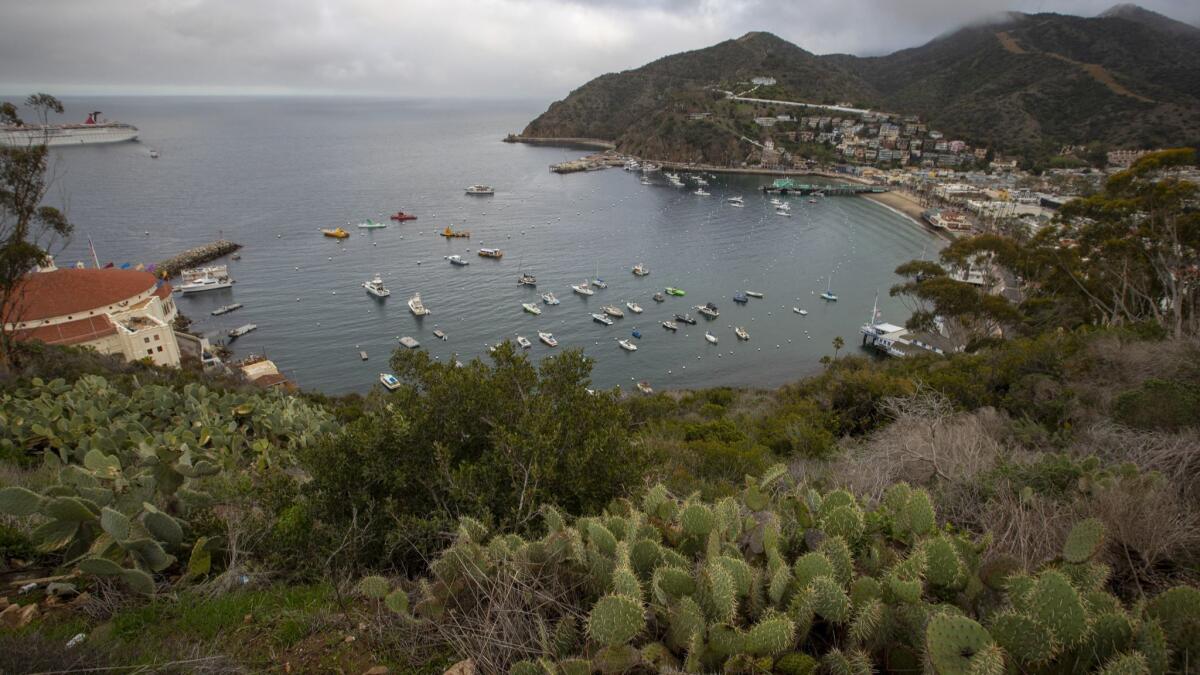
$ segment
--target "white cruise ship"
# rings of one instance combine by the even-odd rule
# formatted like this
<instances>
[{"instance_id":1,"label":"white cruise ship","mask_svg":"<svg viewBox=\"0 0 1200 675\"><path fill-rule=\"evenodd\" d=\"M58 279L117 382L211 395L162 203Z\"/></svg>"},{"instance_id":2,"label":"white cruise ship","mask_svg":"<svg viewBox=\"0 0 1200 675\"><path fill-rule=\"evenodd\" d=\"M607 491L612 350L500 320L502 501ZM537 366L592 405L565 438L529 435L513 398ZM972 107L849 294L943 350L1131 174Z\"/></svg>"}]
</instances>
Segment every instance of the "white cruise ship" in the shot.
<instances>
[{"instance_id":1,"label":"white cruise ship","mask_svg":"<svg viewBox=\"0 0 1200 675\"><path fill-rule=\"evenodd\" d=\"M230 288L235 282L229 275L227 265L215 266L181 270L181 285L177 288L180 292L185 294Z\"/></svg>"},{"instance_id":2,"label":"white cruise ship","mask_svg":"<svg viewBox=\"0 0 1200 675\"><path fill-rule=\"evenodd\" d=\"M59 146L108 143L114 143L135 140L138 135L138 129L132 125L104 120L100 118L101 113L97 111L89 114L85 123L54 125L31 125L15 126L9 125L0 127L0 146L29 146L44 143L48 146Z\"/></svg>"}]
</instances>

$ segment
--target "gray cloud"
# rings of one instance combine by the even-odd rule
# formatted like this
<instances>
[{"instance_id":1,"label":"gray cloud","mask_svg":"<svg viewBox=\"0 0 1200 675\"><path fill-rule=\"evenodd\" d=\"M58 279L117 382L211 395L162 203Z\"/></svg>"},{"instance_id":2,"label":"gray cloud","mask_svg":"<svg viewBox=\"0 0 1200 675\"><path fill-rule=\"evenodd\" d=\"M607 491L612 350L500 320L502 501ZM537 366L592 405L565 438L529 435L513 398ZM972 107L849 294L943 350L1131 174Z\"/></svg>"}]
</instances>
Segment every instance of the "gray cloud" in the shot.
<instances>
[{"instance_id":1,"label":"gray cloud","mask_svg":"<svg viewBox=\"0 0 1200 675\"><path fill-rule=\"evenodd\" d=\"M598 74L635 67L666 54L703 47L751 30L769 30L815 53L845 52L872 56L919 44L956 27L1000 13L993 0L628 0L103 0L0 0L0 89L18 93L34 89L64 93L346 93L415 96L559 97ZM1095 15L1115 0L1014 0L1003 9ZM1200 6L1192 0L1148 0L1143 6L1194 24L1200 22Z\"/></svg>"}]
</instances>

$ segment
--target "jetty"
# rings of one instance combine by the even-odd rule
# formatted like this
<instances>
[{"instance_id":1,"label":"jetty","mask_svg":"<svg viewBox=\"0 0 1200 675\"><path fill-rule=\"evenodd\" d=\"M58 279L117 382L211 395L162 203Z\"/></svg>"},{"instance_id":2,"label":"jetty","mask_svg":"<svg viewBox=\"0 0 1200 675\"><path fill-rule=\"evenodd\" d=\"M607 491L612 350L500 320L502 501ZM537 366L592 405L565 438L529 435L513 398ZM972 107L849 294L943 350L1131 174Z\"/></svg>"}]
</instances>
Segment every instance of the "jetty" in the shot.
<instances>
[{"instance_id":1,"label":"jetty","mask_svg":"<svg viewBox=\"0 0 1200 675\"><path fill-rule=\"evenodd\" d=\"M534 137L515 134L509 134L502 141L508 143L522 143L536 145L588 148L606 150L615 149L616 146L614 142L601 139L572 137Z\"/></svg>"},{"instance_id":2,"label":"jetty","mask_svg":"<svg viewBox=\"0 0 1200 675\"><path fill-rule=\"evenodd\" d=\"M787 194L792 193L806 195L818 192L831 196L851 196L861 194L883 193L889 190L884 186L845 183L837 184L805 184L797 183L788 177L775 180L772 184L762 186L761 190L765 193Z\"/></svg>"},{"instance_id":3,"label":"jetty","mask_svg":"<svg viewBox=\"0 0 1200 675\"><path fill-rule=\"evenodd\" d=\"M181 270L198 266L234 252L242 248L240 244L223 239L190 249L157 264L155 273L162 278L170 278L178 275Z\"/></svg>"}]
</instances>

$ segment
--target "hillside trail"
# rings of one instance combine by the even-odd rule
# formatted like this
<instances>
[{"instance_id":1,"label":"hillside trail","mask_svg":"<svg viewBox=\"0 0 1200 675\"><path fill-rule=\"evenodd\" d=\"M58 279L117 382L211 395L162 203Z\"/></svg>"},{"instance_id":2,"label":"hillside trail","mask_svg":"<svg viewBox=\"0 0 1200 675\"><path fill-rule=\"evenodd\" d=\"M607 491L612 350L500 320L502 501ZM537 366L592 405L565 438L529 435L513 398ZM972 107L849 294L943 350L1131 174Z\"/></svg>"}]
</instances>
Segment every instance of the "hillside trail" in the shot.
<instances>
[{"instance_id":1,"label":"hillside trail","mask_svg":"<svg viewBox=\"0 0 1200 675\"><path fill-rule=\"evenodd\" d=\"M1157 103L1157 101L1138 94L1119 83L1107 69L1100 65L1078 61L1057 53L1052 52L1027 50L1011 35L1005 31L1000 31L995 34L1002 47L1007 51L1014 54L1033 54L1051 57L1074 66L1080 69L1096 81L1105 86L1115 94L1132 98L1145 103Z\"/></svg>"}]
</instances>

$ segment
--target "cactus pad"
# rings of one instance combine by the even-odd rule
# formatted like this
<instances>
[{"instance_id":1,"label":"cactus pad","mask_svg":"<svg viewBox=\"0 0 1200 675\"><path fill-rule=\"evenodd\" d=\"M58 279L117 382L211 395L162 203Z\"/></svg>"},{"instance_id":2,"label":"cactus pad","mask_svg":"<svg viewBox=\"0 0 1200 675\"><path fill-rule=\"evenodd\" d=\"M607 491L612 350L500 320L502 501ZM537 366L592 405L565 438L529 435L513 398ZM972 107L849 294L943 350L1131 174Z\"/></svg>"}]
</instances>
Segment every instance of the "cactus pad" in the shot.
<instances>
[{"instance_id":1,"label":"cactus pad","mask_svg":"<svg viewBox=\"0 0 1200 675\"><path fill-rule=\"evenodd\" d=\"M616 646L625 644L641 631L645 625L645 618L641 604L637 600L621 595L607 595L599 599L590 612L588 622L588 631L591 638L601 645Z\"/></svg>"},{"instance_id":2,"label":"cactus pad","mask_svg":"<svg viewBox=\"0 0 1200 675\"><path fill-rule=\"evenodd\" d=\"M792 647L795 640L795 624L787 617L780 614L763 619L756 624L746 633L744 644L746 652L755 656L774 656L783 652Z\"/></svg>"},{"instance_id":3,"label":"cactus pad","mask_svg":"<svg viewBox=\"0 0 1200 675\"><path fill-rule=\"evenodd\" d=\"M932 664L939 675L964 675L970 672L973 658L995 644L991 637L982 626L970 618L948 614L938 614L931 619L926 628L926 650Z\"/></svg>"},{"instance_id":4,"label":"cactus pad","mask_svg":"<svg viewBox=\"0 0 1200 675\"><path fill-rule=\"evenodd\" d=\"M1063 559L1071 563L1083 563L1094 557L1103 546L1105 537L1105 528L1103 522L1096 518L1088 518L1076 524L1071 530L1064 544L1062 554Z\"/></svg>"}]
</instances>

